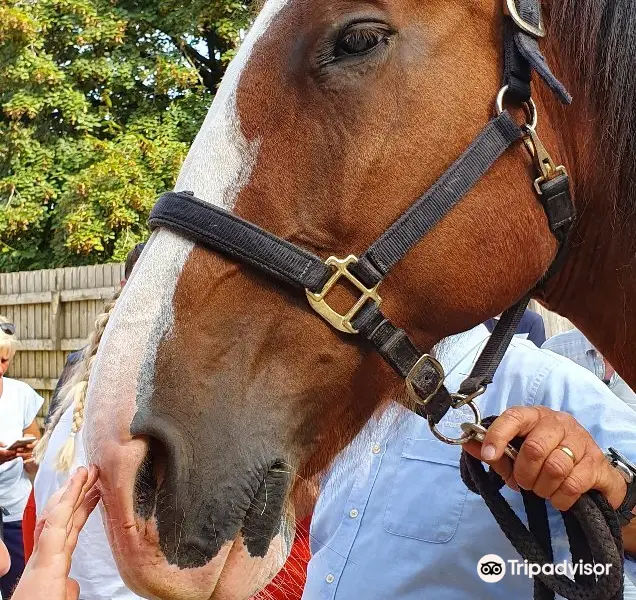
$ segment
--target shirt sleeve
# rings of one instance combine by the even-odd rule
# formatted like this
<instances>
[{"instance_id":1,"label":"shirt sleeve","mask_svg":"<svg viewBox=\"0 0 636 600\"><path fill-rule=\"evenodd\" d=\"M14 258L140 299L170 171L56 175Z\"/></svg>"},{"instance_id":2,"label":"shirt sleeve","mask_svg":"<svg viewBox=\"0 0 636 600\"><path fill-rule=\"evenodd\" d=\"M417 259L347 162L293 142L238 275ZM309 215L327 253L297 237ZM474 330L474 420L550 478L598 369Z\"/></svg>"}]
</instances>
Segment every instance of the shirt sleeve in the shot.
<instances>
[{"instance_id":1,"label":"shirt sleeve","mask_svg":"<svg viewBox=\"0 0 636 600\"><path fill-rule=\"evenodd\" d=\"M534 343L537 347L541 348L546 341L545 327L543 319L539 316L540 317L536 319L531 328L528 339Z\"/></svg>"},{"instance_id":2,"label":"shirt sleeve","mask_svg":"<svg viewBox=\"0 0 636 600\"><path fill-rule=\"evenodd\" d=\"M594 375L583 367L562 359L555 362L555 367L549 371L538 388L534 403L571 414L591 435L603 451L611 446L615 447L631 460L636 462L636 437L633 433L636 429L636 412L620 399L602 382Z\"/></svg>"},{"instance_id":3,"label":"shirt sleeve","mask_svg":"<svg viewBox=\"0 0 636 600\"><path fill-rule=\"evenodd\" d=\"M44 399L34 390L25 384L23 399L24 397L23 429L25 429L33 422L44 402Z\"/></svg>"}]
</instances>

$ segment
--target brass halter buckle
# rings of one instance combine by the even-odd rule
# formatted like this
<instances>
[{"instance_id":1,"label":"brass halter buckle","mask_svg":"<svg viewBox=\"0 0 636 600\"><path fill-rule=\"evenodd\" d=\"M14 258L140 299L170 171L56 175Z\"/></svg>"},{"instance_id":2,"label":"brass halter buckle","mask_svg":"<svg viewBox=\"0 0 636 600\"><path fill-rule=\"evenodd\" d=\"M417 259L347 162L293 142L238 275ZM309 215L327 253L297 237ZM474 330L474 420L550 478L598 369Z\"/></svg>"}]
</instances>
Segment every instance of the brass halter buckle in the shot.
<instances>
[{"instance_id":1,"label":"brass halter buckle","mask_svg":"<svg viewBox=\"0 0 636 600\"><path fill-rule=\"evenodd\" d=\"M431 400L440 390L443 385L445 377L445 373L443 367L440 362L429 354L423 354L412 368L405 379L407 392L411 399L417 404L421 406L426 406ZM438 383L435 389L424 399L420 397L415 389L413 382L416 377L426 363L431 365L437 373L439 377Z\"/></svg>"},{"instance_id":2,"label":"brass halter buckle","mask_svg":"<svg viewBox=\"0 0 636 600\"><path fill-rule=\"evenodd\" d=\"M518 28L525 33L536 39L540 39L546 37L546 31L542 17L538 26L534 26L523 19L519 13L516 4L516 0L504 0L504 14L509 15Z\"/></svg>"},{"instance_id":3,"label":"brass halter buckle","mask_svg":"<svg viewBox=\"0 0 636 600\"><path fill-rule=\"evenodd\" d=\"M377 292L379 283L373 289L368 288L349 271L349 267L358 262L358 257L351 255L344 259L339 259L333 256L324 261L326 265L334 268L336 270L318 294L306 289L306 294L310 305L319 315L337 330L345 333L354 334L359 332L352 326L352 321L367 302L372 301L379 307L383 301ZM362 295L350 310L344 316L331 308L326 301L326 297L342 276L359 290Z\"/></svg>"},{"instance_id":4,"label":"brass halter buckle","mask_svg":"<svg viewBox=\"0 0 636 600\"><path fill-rule=\"evenodd\" d=\"M444 368L437 359L428 354L424 354L412 368L406 378L406 388L409 395L415 403L422 406L426 406L442 387L444 382L445 376ZM430 395L423 399L417 393L414 386L413 381L425 364L430 364L439 375L439 381L435 389ZM453 438L442 434L433 420L429 416L428 421L429 427L433 435L439 440L449 445L462 445L475 438L471 436L464 434L458 438ZM453 409L458 409L465 405L469 407L473 414L474 422L472 425L478 426L481 422L481 414L478 407L474 402L474 399L483 392L480 391L469 398L462 395L463 403L455 406L455 398L460 395L453 395Z\"/></svg>"}]
</instances>

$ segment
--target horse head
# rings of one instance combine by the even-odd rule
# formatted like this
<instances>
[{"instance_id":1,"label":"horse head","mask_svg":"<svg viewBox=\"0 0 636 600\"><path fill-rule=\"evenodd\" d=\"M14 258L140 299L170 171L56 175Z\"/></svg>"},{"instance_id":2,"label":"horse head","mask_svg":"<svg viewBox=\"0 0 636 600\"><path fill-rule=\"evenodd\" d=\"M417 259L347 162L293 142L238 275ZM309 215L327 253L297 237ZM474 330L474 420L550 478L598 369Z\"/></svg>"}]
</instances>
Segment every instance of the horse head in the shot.
<instances>
[{"instance_id":1,"label":"horse head","mask_svg":"<svg viewBox=\"0 0 636 600\"><path fill-rule=\"evenodd\" d=\"M109 321L95 361L89 389L87 435L91 457L100 467L107 530L124 581L146 596L177 599L246 598L262 587L284 562L294 530L294 518L310 483L386 402L403 398L403 382L354 338L334 331L293 290L274 284L263 275L161 228L153 235ZM438 179L490 119L501 78L503 14L499 3L479 1L353 0L268 0L231 64L177 182L177 190L187 190L325 258L360 253ZM532 186L533 162L520 144L511 148L444 219L412 250L383 283L384 312L405 329L423 350L502 311L535 285L551 263L557 246ZM544 142L570 167L557 126L562 113L548 92L536 99ZM332 302L344 310L351 302L349 291L340 286Z\"/></svg>"}]
</instances>

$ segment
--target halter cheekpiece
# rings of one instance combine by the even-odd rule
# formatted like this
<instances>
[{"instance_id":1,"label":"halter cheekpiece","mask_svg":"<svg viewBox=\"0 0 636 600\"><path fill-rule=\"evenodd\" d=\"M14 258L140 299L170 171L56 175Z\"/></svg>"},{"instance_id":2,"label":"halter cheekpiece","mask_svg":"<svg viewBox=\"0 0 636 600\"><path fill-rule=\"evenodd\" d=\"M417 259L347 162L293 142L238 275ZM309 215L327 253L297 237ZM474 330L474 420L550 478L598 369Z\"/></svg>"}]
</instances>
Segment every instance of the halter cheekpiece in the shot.
<instances>
[{"instance_id":1,"label":"halter cheekpiece","mask_svg":"<svg viewBox=\"0 0 636 600\"><path fill-rule=\"evenodd\" d=\"M568 235L576 217L566 168L555 163L537 135L538 114L531 96L531 78L535 71L562 102L570 103L570 95L551 72L537 44L546 34L541 14L540 0L504 0L504 62L503 85L496 98L496 113L470 145L434 185L410 206L361 256L331 257L325 260L221 208L198 199L190 192L162 194L152 211L149 222L151 228L166 227L202 245L255 268L269 276L304 291L311 308L336 330L365 340L405 380L407 392L415 404L415 412L426 419L434 435L445 443L460 445L483 438L484 428L476 399L485 392L512 339L536 286L503 314L471 372L455 394L444 387L444 369L434 357L419 350L404 331L393 324L381 311L380 284L393 267L454 208L509 147L521 141L530 153L536 169L535 190L547 217L548 227L559 243L554 261L537 286L542 286L560 267L567 251ZM622 598L622 548L619 530L604 498L592 493L583 497L565 517L574 560L584 559L617 564L610 575L595 582L573 582L563 575L538 576L535 581L535 598L554 598L554 591L571 600L589 599L606 600ZM523 492L530 530L517 518L498 491L502 484L492 472L487 474L480 462L462 453L462 475L471 489L481 494L515 548L527 559L546 564L553 561L545 502L529 492ZM450 439L436 428L449 410L470 407L475 423L463 425L464 435ZM329 293L344 279L359 292L359 298L345 314L338 313L328 302ZM519 126L505 108L506 104L523 107L528 121ZM607 522L607 529L590 531L588 522L600 519ZM611 541L601 548L589 536ZM509 447L506 454L515 457L517 448Z\"/></svg>"}]
</instances>

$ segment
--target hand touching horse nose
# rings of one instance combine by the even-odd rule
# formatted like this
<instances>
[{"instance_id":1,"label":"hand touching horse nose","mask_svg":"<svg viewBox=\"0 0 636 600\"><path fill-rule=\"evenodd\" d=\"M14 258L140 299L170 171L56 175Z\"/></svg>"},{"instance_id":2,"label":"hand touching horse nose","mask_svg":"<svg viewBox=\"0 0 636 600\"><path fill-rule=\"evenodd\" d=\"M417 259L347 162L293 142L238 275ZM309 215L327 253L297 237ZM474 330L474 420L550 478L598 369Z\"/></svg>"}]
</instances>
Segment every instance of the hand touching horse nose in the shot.
<instances>
[{"instance_id":1,"label":"hand touching horse nose","mask_svg":"<svg viewBox=\"0 0 636 600\"><path fill-rule=\"evenodd\" d=\"M489 428L482 445L472 441L464 446L466 451L487 463L514 489L522 488L550 501L557 510L566 511L585 493L591 489L595 489L603 493L614 508L620 507L626 493L626 485L621 475L612 467L602 451L589 434L571 415L544 407L514 407L505 411ZM504 453L505 447L516 437L525 438L514 464Z\"/></svg>"},{"instance_id":2,"label":"hand touching horse nose","mask_svg":"<svg viewBox=\"0 0 636 600\"><path fill-rule=\"evenodd\" d=\"M82 468L71 478L66 488L61 490L50 499L36 527L34 552L13 595L13 600L78 600L80 591L78 583L68 577L71 565L71 557L77 543L79 534L99 500L99 493L96 487L98 472L95 466L89 470Z\"/></svg>"}]
</instances>

